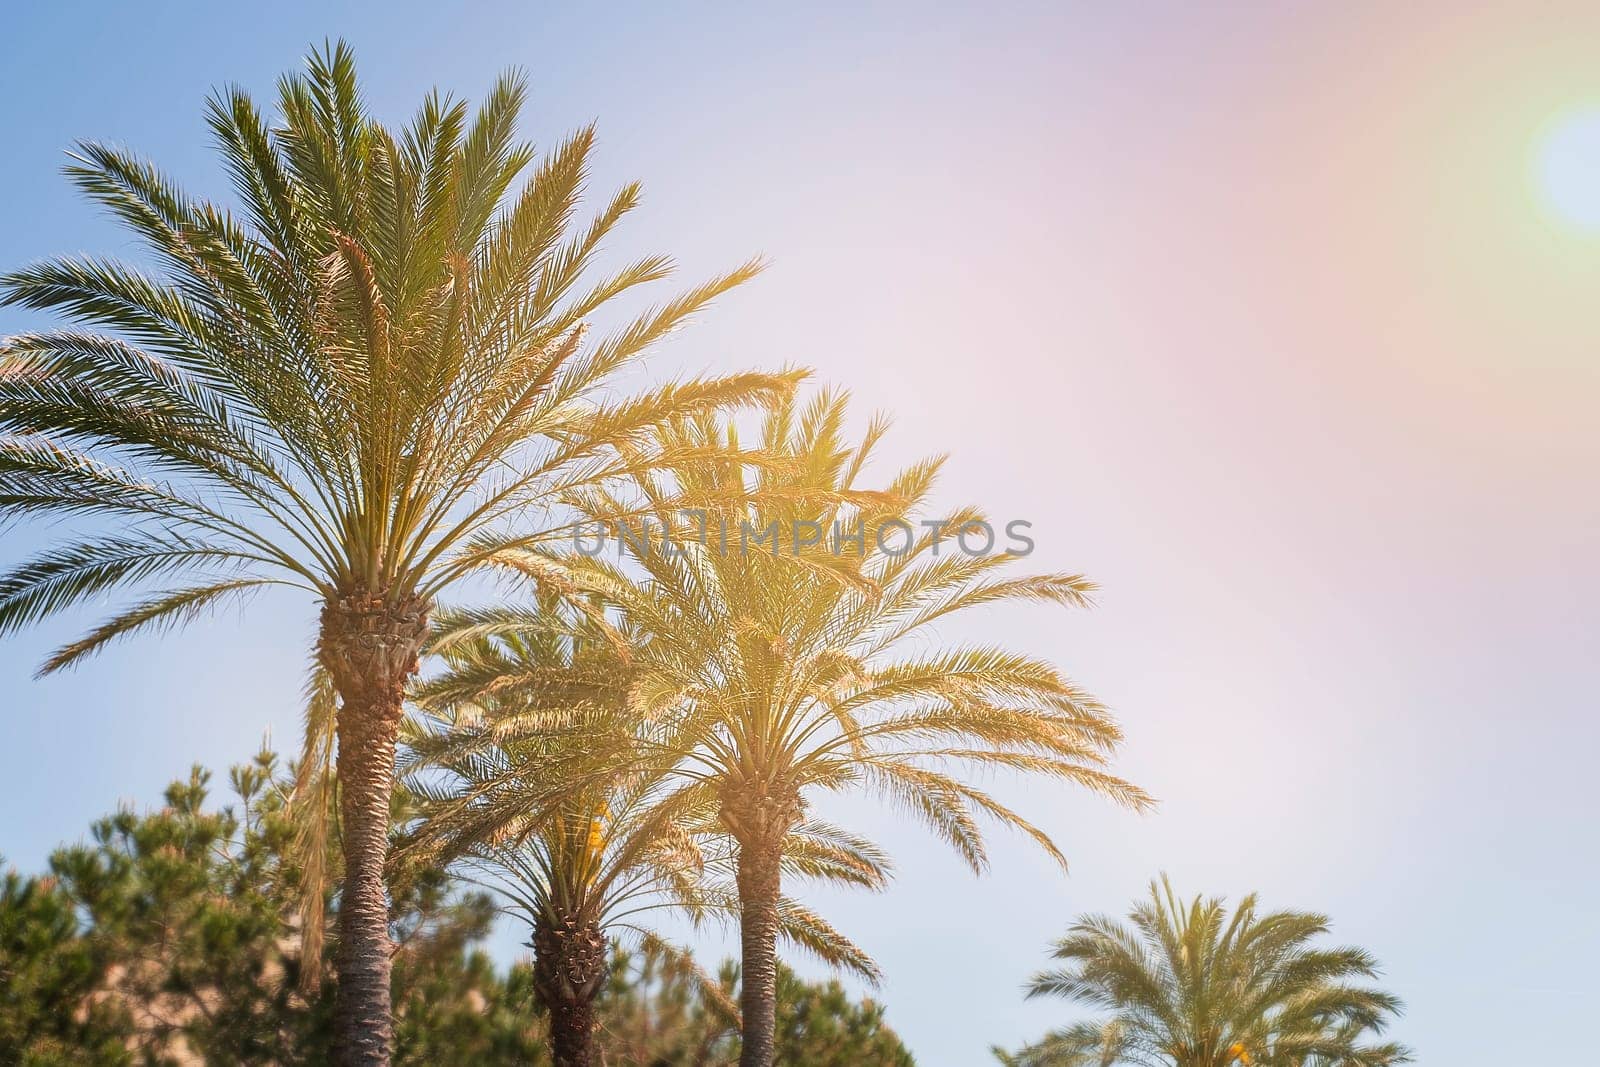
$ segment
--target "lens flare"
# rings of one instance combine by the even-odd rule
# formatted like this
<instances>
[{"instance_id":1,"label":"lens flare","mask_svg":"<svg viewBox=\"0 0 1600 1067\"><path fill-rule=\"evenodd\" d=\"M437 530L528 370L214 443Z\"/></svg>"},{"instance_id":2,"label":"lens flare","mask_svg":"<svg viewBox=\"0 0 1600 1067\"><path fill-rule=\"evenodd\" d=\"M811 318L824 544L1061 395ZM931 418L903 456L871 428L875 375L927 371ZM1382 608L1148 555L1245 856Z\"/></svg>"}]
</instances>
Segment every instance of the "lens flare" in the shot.
<instances>
[{"instance_id":1,"label":"lens flare","mask_svg":"<svg viewBox=\"0 0 1600 1067\"><path fill-rule=\"evenodd\" d=\"M1541 191L1550 210L1564 221L1581 230L1600 233L1600 106L1570 115L1557 123L1543 141L1538 159L1538 178Z\"/></svg>"}]
</instances>

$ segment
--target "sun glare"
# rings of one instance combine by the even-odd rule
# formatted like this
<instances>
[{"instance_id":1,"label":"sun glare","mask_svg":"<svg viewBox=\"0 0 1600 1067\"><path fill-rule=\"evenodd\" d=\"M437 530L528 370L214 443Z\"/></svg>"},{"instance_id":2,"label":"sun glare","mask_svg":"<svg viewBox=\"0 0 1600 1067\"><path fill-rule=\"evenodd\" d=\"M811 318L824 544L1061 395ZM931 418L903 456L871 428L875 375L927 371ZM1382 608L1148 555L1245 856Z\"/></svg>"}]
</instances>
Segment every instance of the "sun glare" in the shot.
<instances>
[{"instance_id":1,"label":"sun glare","mask_svg":"<svg viewBox=\"0 0 1600 1067\"><path fill-rule=\"evenodd\" d=\"M1543 140L1538 157L1538 181L1543 198L1550 210L1563 221L1579 229L1600 233L1600 106L1569 115L1554 125Z\"/></svg>"}]
</instances>

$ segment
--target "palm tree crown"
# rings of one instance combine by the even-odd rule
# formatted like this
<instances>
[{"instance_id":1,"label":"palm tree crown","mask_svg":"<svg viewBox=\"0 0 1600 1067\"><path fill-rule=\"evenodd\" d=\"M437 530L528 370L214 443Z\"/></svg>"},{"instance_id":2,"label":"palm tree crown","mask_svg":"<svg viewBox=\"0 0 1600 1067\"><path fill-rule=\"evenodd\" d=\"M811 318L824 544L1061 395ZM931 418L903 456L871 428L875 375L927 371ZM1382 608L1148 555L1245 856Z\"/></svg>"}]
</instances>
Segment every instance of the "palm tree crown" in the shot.
<instances>
[{"instance_id":1,"label":"palm tree crown","mask_svg":"<svg viewBox=\"0 0 1600 1067\"><path fill-rule=\"evenodd\" d=\"M1377 975L1377 964L1367 952L1353 947L1321 948L1313 943L1329 931L1326 916L1300 911L1259 912L1255 895L1244 898L1230 915L1222 900L1197 898L1185 904L1164 876L1130 915L1131 927L1099 915L1083 918L1056 944L1053 955L1065 965L1034 976L1028 996L1059 996L1111 1013L1099 1021L1080 1023L1002 1060L1017 1067L1113 1067L1120 1064L1171 1067L1379 1067L1411 1061L1402 1045L1371 1040L1401 1008L1394 996L1355 982Z\"/></svg>"},{"instance_id":2,"label":"palm tree crown","mask_svg":"<svg viewBox=\"0 0 1600 1067\"><path fill-rule=\"evenodd\" d=\"M661 418L770 392L779 382L767 374L693 380L624 400L602 401L597 391L616 369L756 269L748 265L652 310L602 342L585 343L585 319L613 297L669 274L669 261L653 256L583 285L601 241L638 202L638 186L625 186L587 226L573 228L595 137L587 127L549 154L517 193L511 190L534 156L514 135L526 85L515 75L498 81L474 117L463 104L434 94L398 137L367 116L344 45L311 55L308 72L280 81L281 126L268 125L240 89L214 96L207 115L246 216L186 196L148 164L104 144L81 144L67 174L144 241L160 275L92 257L44 262L0 276L2 302L60 311L98 332L62 330L8 338L0 385L0 507L8 515L95 515L115 521L123 532L51 550L0 582L0 634L37 621L97 593L143 583L182 581L54 654L45 669L59 668L140 627L168 623L266 583L298 584L333 606L365 597L384 607L420 606L481 559L473 538L616 469L618 445L637 446Z\"/></svg>"}]
</instances>

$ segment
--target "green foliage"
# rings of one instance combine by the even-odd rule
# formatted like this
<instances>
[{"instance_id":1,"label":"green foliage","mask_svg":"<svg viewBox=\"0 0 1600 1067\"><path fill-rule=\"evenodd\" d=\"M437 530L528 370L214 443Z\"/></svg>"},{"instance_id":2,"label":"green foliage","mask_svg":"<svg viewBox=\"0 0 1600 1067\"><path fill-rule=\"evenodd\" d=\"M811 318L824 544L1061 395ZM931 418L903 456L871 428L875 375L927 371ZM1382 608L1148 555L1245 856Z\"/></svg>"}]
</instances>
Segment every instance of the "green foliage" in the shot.
<instances>
[{"instance_id":1,"label":"green foliage","mask_svg":"<svg viewBox=\"0 0 1600 1067\"><path fill-rule=\"evenodd\" d=\"M484 894L461 895L444 873L431 870L403 891L396 932L398 945L394 982L396 1025L395 1064L427 1065L461 1063L541 1065L547 1062L541 1023L536 1016L525 969L513 969L509 979L498 974L480 945L489 932L497 910Z\"/></svg>"},{"instance_id":2,"label":"green foliage","mask_svg":"<svg viewBox=\"0 0 1600 1067\"><path fill-rule=\"evenodd\" d=\"M265 753L231 773L239 806L210 813L204 808L211 775L199 768L166 789L166 806L151 815L121 811L94 824L91 844L58 850L49 863L89 927L88 937L114 965L105 983L117 1000L137 1006L139 1044L151 1058L181 1041L211 1062L248 1062L283 1058L303 1037L289 1024L296 959L280 944L287 934L278 905L277 878L293 830L283 816L283 790L273 784L275 758Z\"/></svg>"},{"instance_id":3,"label":"green foliage","mask_svg":"<svg viewBox=\"0 0 1600 1067\"><path fill-rule=\"evenodd\" d=\"M881 1067L913 1067L911 1054L884 1023L884 1009L874 1001L853 1002L839 982L814 983L803 981L785 967L780 967L777 990L778 1003L775 1051L775 1063L817 1067L854 1067L863 1063Z\"/></svg>"},{"instance_id":4,"label":"green foliage","mask_svg":"<svg viewBox=\"0 0 1600 1067\"><path fill-rule=\"evenodd\" d=\"M122 1042L130 1024L124 1013L107 1001L93 999L105 969L103 953L79 935L73 901L52 878L25 878L8 870L0 887L0 1062L45 1067L79 1062L81 1057L109 1065L127 1061Z\"/></svg>"},{"instance_id":5,"label":"green foliage","mask_svg":"<svg viewBox=\"0 0 1600 1067\"><path fill-rule=\"evenodd\" d=\"M290 931L283 920L280 891L285 851L294 831L282 813L286 789L275 780L276 758L266 752L231 773L238 806L206 811L210 775L199 767L166 790L164 807L146 815L125 809L94 824L90 842L57 850L49 866L85 925L83 939L106 965L98 981L105 997L127 1007L133 1026L128 1040L144 1062L159 1062L185 1048L211 1062L283 1061L306 1042L317 1021L316 1005L299 1002L292 992L299 962L289 947Z\"/></svg>"},{"instance_id":6,"label":"green foliage","mask_svg":"<svg viewBox=\"0 0 1600 1067\"><path fill-rule=\"evenodd\" d=\"M1377 963L1369 953L1354 947L1325 948L1315 943L1329 931L1326 916L1299 911L1260 912L1254 894L1240 901L1231 916L1221 899L1197 897L1185 904L1164 877L1131 912L1129 926L1100 915L1081 918L1056 945L1053 956L1064 965L1034 976L1028 996L1057 996L1109 1012L1102 1020L1081 1022L1011 1056L997 1051L1001 1061L1014 1067L1110 1067L1121 1064L1173 1067L1385 1067L1412 1060L1405 1046L1375 1039L1401 1007L1397 997L1359 983L1377 976Z\"/></svg>"},{"instance_id":7,"label":"green foliage","mask_svg":"<svg viewBox=\"0 0 1600 1067\"><path fill-rule=\"evenodd\" d=\"M601 1001L602 1029L598 1045L605 1050L606 1062L621 1067L654 1067L665 1064L728 1067L739 1062L740 1045L737 1010L739 967L727 962L715 978L705 975L687 957L647 944L639 952L617 952L610 986ZM775 1063L797 1067L912 1067L914 1058L884 1021L884 1009L872 1000L854 1001L838 981L810 982L779 965Z\"/></svg>"},{"instance_id":8,"label":"green foliage","mask_svg":"<svg viewBox=\"0 0 1600 1067\"><path fill-rule=\"evenodd\" d=\"M230 774L233 801L218 809L209 805L211 776L199 767L167 789L162 807L144 814L125 809L94 823L87 842L58 849L44 878L8 872L0 886L0 1063L39 1067L152 1067L187 1062L252 1065L313 1065L332 1062L333 983L325 982L308 997L295 989L299 969L292 825L284 810L292 780L265 751ZM536 1005L528 964L499 972L481 948L498 911L484 893L465 893L443 870L415 870L394 900L396 1064L548 1064L543 1013ZM703 974L686 954L647 937L633 953L617 952L600 1003L599 1047L610 1064L729 1064L737 1060L736 968L729 963L717 979ZM809 984L785 973L779 1019L784 1062L798 1064L911 1063L874 1004L853 1002L837 983Z\"/></svg>"},{"instance_id":9,"label":"green foliage","mask_svg":"<svg viewBox=\"0 0 1600 1067\"><path fill-rule=\"evenodd\" d=\"M295 831L284 810L291 783L279 775L275 757L265 752L230 773L235 803L208 810L210 774L199 768L166 790L164 807L144 815L125 809L94 824L89 842L60 849L51 857L52 878L26 880L8 874L0 924L5 933L0 1062L62 1063L163 1064L197 1056L212 1064L317 1064L331 1060L332 983L303 996L296 988L300 964L293 922L296 872L288 858ZM525 992L508 988L476 946L487 934L496 912L483 894L461 895L443 874L430 870L395 898L397 1063L436 1064L465 1053L492 1062L537 1062L540 1041Z\"/></svg>"}]
</instances>

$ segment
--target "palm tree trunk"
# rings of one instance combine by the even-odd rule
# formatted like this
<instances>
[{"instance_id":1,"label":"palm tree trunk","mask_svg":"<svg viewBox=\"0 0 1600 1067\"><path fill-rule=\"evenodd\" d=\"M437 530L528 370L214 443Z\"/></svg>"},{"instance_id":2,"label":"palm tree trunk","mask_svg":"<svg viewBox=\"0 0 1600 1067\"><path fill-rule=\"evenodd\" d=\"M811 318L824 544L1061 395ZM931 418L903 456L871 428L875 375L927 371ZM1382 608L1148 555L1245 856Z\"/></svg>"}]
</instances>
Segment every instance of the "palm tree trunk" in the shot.
<instances>
[{"instance_id":1,"label":"palm tree trunk","mask_svg":"<svg viewBox=\"0 0 1600 1067\"><path fill-rule=\"evenodd\" d=\"M721 798L720 819L738 845L737 884L740 902L742 951L740 1004L742 1024L741 1067L771 1067L774 1055L777 972L776 944L780 927L778 906L781 898L781 860L784 841L801 816L802 804L796 791L780 784L757 781L725 784Z\"/></svg>"},{"instance_id":2,"label":"palm tree trunk","mask_svg":"<svg viewBox=\"0 0 1600 1067\"><path fill-rule=\"evenodd\" d=\"M392 1042L390 983L392 946L388 935L389 907L383 873L387 856L397 736L407 678L417 669L418 655L428 626L426 606L412 598L395 607L381 596L357 592L324 606L318 652L339 693L337 774L339 785L344 875L340 893L335 1034L338 1062L346 1067L388 1067Z\"/></svg>"},{"instance_id":3,"label":"palm tree trunk","mask_svg":"<svg viewBox=\"0 0 1600 1067\"><path fill-rule=\"evenodd\" d=\"M550 1016L550 1039L555 1067L590 1067L594 1062L595 1002L607 975L606 942L598 923L575 918L555 920L542 916L536 922L532 945L535 955L534 990Z\"/></svg>"},{"instance_id":4,"label":"palm tree trunk","mask_svg":"<svg viewBox=\"0 0 1600 1067\"><path fill-rule=\"evenodd\" d=\"M776 942L779 930L778 903L781 891L781 838L764 837L740 846L737 875L741 912L741 990L742 1044L740 1067L772 1067L774 1052L777 970Z\"/></svg>"}]
</instances>

